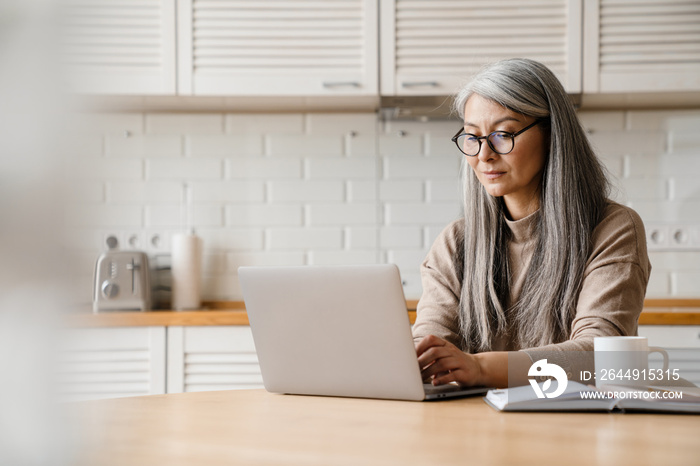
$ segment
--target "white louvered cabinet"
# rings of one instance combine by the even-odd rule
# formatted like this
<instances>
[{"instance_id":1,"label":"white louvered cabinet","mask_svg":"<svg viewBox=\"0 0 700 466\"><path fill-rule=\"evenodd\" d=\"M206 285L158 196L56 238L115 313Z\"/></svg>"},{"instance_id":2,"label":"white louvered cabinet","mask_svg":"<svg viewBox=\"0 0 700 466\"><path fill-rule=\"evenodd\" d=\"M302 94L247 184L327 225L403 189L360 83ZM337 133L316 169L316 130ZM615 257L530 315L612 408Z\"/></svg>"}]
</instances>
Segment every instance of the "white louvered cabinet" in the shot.
<instances>
[{"instance_id":1,"label":"white louvered cabinet","mask_svg":"<svg viewBox=\"0 0 700 466\"><path fill-rule=\"evenodd\" d=\"M123 397L165 393L166 370L166 334L165 327L120 327L118 328L83 328L66 330L62 335L62 343L58 358L57 372L58 386L61 398L68 401Z\"/></svg>"},{"instance_id":2,"label":"white louvered cabinet","mask_svg":"<svg viewBox=\"0 0 700 466\"><path fill-rule=\"evenodd\" d=\"M581 92L581 0L536 0L525 2L517 0L388 0L381 2L380 19L381 94L390 96L415 95L443 95L452 94L485 64L500 59L518 57L531 58L543 62L551 68L570 93Z\"/></svg>"},{"instance_id":3,"label":"white louvered cabinet","mask_svg":"<svg viewBox=\"0 0 700 466\"><path fill-rule=\"evenodd\" d=\"M584 93L615 93L681 91L700 91L700 0L585 0L584 5L584 18L583 79Z\"/></svg>"},{"instance_id":4,"label":"white louvered cabinet","mask_svg":"<svg viewBox=\"0 0 700 466\"><path fill-rule=\"evenodd\" d=\"M175 0L67 0L62 11L62 30L61 59L65 66L65 81L70 91L80 94L112 94L173 95L176 90L175 43Z\"/></svg>"},{"instance_id":5,"label":"white louvered cabinet","mask_svg":"<svg viewBox=\"0 0 700 466\"><path fill-rule=\"evenodd\" d=\"M182 95L293 96L359 95L377 95L377 0L276 0L178 0L178 93Z\"/></svg>"},{"instance_id":6,"label":"white louvered cabinet","mask_svg":"<svg viewBox=\"0 0 700 466\"><path fill-rule=\"evenodd\" d=\"M259 367L250 327L246 326L192 326L182 327L174 326L168 328L168 371L167 392L172 393L238 389L263 388L262 378Z\"/></svg>"}]
</instances>

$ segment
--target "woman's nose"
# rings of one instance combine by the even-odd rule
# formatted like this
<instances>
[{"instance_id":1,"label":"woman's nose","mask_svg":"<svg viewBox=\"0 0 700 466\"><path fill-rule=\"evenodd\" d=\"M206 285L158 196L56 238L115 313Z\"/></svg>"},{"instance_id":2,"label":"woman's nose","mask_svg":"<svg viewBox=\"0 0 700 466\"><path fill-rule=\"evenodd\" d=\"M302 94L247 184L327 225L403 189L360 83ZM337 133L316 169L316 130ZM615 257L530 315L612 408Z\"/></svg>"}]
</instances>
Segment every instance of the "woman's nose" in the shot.
<instances>
[{"instance_id":1,"label":"woman's nose","mask_svg":"<svg viewBox=\"0 0 700 466\"><path fill-rule=\"evenodd\" d=\"M490 161L494 159L497 154L493 151L487 141L483 141L481 145L479 153L477 155L479 161L484 162Z\"/></svg>"}]
</instances>

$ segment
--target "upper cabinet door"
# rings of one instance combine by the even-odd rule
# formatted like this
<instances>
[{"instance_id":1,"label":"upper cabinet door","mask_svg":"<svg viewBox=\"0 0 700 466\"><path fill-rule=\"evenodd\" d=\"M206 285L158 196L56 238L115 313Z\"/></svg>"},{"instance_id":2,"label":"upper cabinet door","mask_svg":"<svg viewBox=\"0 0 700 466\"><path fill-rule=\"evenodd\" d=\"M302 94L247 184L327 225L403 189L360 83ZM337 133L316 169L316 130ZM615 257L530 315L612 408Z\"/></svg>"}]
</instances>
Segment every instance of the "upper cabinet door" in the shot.
<instances>
[{"instance_id":1,"label":"upper cabinet door","mask_svg":"<svg viewBox=\"0 0 700 466\"><path fill-rule=\"evenodd\" d=\"M63 16L63 59L66 65L66 81L70 91L82 94L124 94L173 95L176 89L175 62L175 0L68 0Z\"/></svg>"},{"instance_id":2,"label":"upper cabinet door","mask_svg":"<svg viewBox=\"0 0 700 466\"><path fill-rule=\"evenodd\" d=\"M182 95L298 96L351 95L377 95L377 0L319 0L313 1L285 0L178 0L178 93Z\"/></svg>"},{"instance_id":3,"label":"upper cabinet door","mask_svg":"<svg viewBox=\"0 0 700 466\"><path fill-rule=\"evenodd\" d=\"M700 3L696 0L586 0L584 14L584 92L593 93L681 91L700 90Z\"/></svg>"},{"instance_id":4,"label":"upper cabinet door","mask_svg":"<svg viewBox=\"0 0 700 466\"><path fill-rule=\"evenodd\" d=\"M439 95L452 94L485 64L505 58L519 57L530 58L543 62L553 70L569 93L581 92L581 0L536 0L524 2L519 0L388 0L381 2L381 94L386 95Z\"/></svg>"}]
</instances>

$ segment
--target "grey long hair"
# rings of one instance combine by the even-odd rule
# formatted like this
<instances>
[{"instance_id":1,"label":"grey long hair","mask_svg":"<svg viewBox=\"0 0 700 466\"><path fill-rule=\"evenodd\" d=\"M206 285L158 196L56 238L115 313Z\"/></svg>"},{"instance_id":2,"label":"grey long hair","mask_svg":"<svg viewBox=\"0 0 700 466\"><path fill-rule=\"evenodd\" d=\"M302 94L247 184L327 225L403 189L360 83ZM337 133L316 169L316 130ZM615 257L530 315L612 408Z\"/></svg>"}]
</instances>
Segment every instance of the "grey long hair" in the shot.
<instances>
[{"instance_id":1,"label":"grey long hair","mask_svg":"<svg viewBox=\"0 0 700 466\"><path fill-rule=\"evenodd\" d=\"M506 309L510 289L507 239L511 233L504 220L504 201L487 193L468 164L463 162L464 214L465 218L464 243L454 258L458 273L463 269L460 305L460 321L464 349L471 352L490 351L497 336L508 336L519 348L534 347L564 341L569 338L590 246L591 232L602 218L609 188L604 169L592 150L564 89L552 72L541 63L527 59L508 59L492 64L483 70L459 92L455 100L455 110L463 119L466 102L472 94L477 94L517 113L547 120L540 126L549 136L549 148L542 177L535 249L519 299ZM509 334L507 321L511 322L513 332Z\"/></svg>"}]
</instances>

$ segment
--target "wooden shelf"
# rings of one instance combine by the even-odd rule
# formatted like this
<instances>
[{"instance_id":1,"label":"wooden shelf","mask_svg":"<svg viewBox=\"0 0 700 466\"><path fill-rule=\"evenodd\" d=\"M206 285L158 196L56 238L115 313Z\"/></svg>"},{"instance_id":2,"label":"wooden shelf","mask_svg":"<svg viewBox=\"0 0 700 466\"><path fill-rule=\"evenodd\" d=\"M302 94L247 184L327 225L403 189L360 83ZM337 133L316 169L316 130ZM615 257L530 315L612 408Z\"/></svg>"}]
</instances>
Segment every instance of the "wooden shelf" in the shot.
<instances>
[{"instance_id":1,"label":"wooden shelf","mask_svg":"<svg viewBox=\"0 0 700 466\"><path fill-rule=\"evenodd\" d=\"M66 322L68 327L119 327L142 326L216 326L249 325L248 319L243 302L235 301L227 302L204 302L204 310L184 311L163 310L146 312L106 312L97 314L89 313L77 313L66 316ZM700 300L683 299L685 300L647 300L639 321L639 325L700 325ZM407 305L408 313L411 323L415 322L417 300L408 300Z\"/></svg>"}]
</instances>

